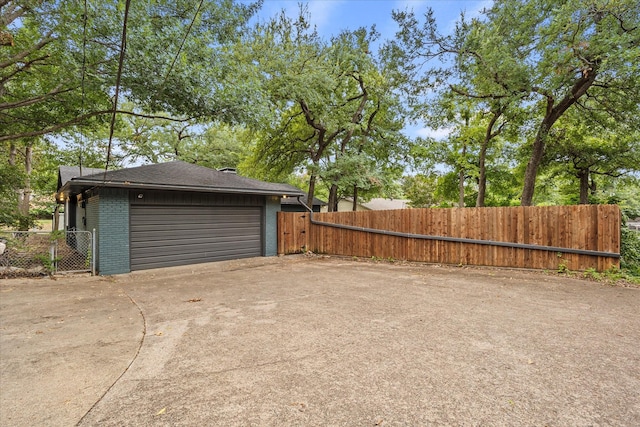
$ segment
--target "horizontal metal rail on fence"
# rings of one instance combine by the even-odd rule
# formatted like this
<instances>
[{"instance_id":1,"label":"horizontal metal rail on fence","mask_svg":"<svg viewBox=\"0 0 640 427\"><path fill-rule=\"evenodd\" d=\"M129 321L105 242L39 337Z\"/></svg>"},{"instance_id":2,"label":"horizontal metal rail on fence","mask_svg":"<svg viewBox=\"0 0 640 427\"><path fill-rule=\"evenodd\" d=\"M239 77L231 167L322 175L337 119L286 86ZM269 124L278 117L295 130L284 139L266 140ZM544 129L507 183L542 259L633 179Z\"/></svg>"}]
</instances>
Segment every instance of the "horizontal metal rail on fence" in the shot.
<instances>
[{"instance_id":1,"label":"horizontal metal rail on fence","mask_svg":"<svg viewBox=\"0 0 640 427\"><path fill-rule=\"evenodd\" d=\"M298 202L308 210L310 222L315 225L323 226L354 231L357 231L390 236L427 240L453 242L502 247L538 250L544 251L594 256L609 257L619 259L620 253L560 247L531 244L474 239L420 234L400 232L363 227L319 221L313 218L313 211L303 202L298 197Z\"/></svg>"}]
</instances>

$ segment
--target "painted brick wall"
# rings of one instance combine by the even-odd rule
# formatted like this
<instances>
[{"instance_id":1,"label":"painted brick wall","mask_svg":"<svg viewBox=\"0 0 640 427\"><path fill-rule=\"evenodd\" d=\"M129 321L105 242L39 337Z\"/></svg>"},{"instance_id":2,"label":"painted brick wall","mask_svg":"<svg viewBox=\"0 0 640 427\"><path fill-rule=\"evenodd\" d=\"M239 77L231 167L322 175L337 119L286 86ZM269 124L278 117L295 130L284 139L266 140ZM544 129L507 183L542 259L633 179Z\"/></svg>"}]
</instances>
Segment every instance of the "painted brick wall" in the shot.
<instances>
[{"instance_id":1,"label":"painted brick wall","mask_svg":"<svg viewBox=\"0 0 640 427\"><path fill-rule=\"evenodd\" d=\"M264 211L264 246L264 256L273 256L277 255L277 212L280 211L281 206L279 197L266 197L266 203Z\"/></svg>"},{"instance_id":2,"label":"painted brick wall","mask_svg":"<svg viewBox=\"0 0 640 427\"><path fill-rule=\"evenodd\" d=\"M99 215L99 226L97 230L98 254L98 273L104 275L126 273L130 272L129 227L129 198L128 191L124 189L108 189L102 188L100 192Z\"/></svg>"},{"instance_id":3,"label":"painted brick wall","mask_svg":"<svg viewBox=\"0 0 640 427\"><path fill-rule=\"evenodd\" d=\"M93 196L87 200L86 205L86 210L79 217L78 224L79 222L79 229L90 231L94 229L98 232L99 206L99 196ZM82 226L82 218L83 214L86 218L86 226Z\"/></svg>"},{"instance_id":4,"label":"painted brick wall","mask_svg":"<svg viewBox=\"0 0 640 427\"><path fill-rule=\"evenodd\" d=\"M86 207L83 213L78 218L79 228L87 231L91 231L96 230L96 239L99 232L98 224L99 214L99 196L96 195L90 198L86 201ZM96 243L95 249L96 247L95 261L96 259L96 271L98 271L99 257L99 248ZM86 217L86 225L83 225L82 216ZM99 240L95 240L97 244Z\"/></svg>"}]
</instances>

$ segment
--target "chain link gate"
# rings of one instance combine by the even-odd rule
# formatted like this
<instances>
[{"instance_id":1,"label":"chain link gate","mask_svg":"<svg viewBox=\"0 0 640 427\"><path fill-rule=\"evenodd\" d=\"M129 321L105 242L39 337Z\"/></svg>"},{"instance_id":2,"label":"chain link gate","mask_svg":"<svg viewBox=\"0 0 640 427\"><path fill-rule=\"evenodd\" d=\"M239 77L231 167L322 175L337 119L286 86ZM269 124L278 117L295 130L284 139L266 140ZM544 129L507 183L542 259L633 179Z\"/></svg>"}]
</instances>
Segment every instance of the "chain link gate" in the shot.
<instances>
[{"instance_id":1,"label":"chain link gate","mask_svg":"<svg viewBox=\"0 0 640 427\"><path fill-rule=\"evenodd\" d=\"M74 230L66 231L42 232L34 231L0 231L0 278L13 277L36 276L47 274L78 272L90 272L95 275L95 245L94 232Z\"/></svg>"}]
</instances>

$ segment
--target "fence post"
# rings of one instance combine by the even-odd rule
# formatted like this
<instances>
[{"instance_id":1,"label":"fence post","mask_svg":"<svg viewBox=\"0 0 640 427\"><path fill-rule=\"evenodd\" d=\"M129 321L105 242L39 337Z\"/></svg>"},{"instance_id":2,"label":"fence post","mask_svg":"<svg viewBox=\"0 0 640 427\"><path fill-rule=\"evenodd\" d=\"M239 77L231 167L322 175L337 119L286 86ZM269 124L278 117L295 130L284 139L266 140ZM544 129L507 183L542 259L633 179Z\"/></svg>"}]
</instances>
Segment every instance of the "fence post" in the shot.
<instances>
[{"instance_id":1,"label":"fence post","mask_svg":"<svg viewBox=\"0 0 640 427\"><path fill-rule=\"evenodd\" d=\"M51 270L50 273L52 274L56 274L57 272L57 264L56 260L57 254L57 239L53 239L52 241L51 238L49 250Z\"/></svg>"},{"instance_id":2,"label":"fence post","mask_svg":"<svg viewBox=\"0 0 640 427\"><path fill-rule=\"evenodd\" d=\"M94 227L92 230L92 236L91 263L91 270L92 276L95 276L96 272L96 231Z\"/></svg>"}]
</instances>

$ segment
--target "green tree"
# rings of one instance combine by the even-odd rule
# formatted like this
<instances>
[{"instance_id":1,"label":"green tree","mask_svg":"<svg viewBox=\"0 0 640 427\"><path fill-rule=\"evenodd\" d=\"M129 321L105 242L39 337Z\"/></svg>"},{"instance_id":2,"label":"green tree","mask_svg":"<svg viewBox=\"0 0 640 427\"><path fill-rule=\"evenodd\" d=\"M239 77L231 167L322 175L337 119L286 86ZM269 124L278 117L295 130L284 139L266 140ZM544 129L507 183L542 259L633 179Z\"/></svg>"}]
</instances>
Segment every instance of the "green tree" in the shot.
<instances>
[{"instance_id":1,"label":"green tree","mask_svg":"<svg viewBox=\"0 0 640 427\"><path fill-rule=\"evenodd\" d=\"M439 205L441 203L436 196L436 192L438 181L438 176L433 173L428 175L420 174L404 177L402 183L402 190L405 198L407 198L410 202L410 206L414 208L427 208Z\"/></svg>"},{"instance_id":2,"label":"green tree","mask_svg":"<svg viewBox=\"0 0 640 427\"><path fill-rule=\"evenodd\" d=\"M26 230L34 226L37 215L48 214L52 211L54 202L53 195L56 191L57 173L58 166L63 163L62 158L63 152L54 144L42 138L33 138L19 144L13 141L9 143L5 142L0 145L0 154L8 160L1 162L2 188L0 192L0 203L2 207L0 222L4 225L22 230ZM35 215L31 208L36 207Z\"/></svg>"},{"instance_id":3,"label":"green tree","mask_svg":"<svg viewBox=\"0 0 640 427\"><path fill-rule=\"evenodd\" d=\"M114 110L121 115L157 121L161 118L175 124L191 124L195 119L237 122L257 118L259 109L244 102L253 95L250 81L236 81L234 63L224 48L237 38L240 30L258 6L237 4L232 0L201 1L193 0L157 0L129 3L122 0L76 2L72 1L47 2L24 0L2 0L0 4L0 142L7 144L5 157L12 168L19 166L23 180L16 193L18 214L27 219L32 192L31 183L32 170L38 166L33 154L43 136L54 134L64 139L71 138L73 150L81 160L84 153L96 151L86 145L95 141L101 149L107 139L105 129ZM117 102L113 95L119 76L120 92L126 95L127 104ZM126 48L122 53L125 9L128 10ZM122 74L118 75L120 57L123 61Z\"/></svg>"},{"instance_id":4,"label":"green tree","mask_svg":"<svg viewBox=\"0 0 640 427\"><path fill-rule=\"evenodd\" d=\"M198 164L212 168L218 169L226 167L238 168L242 160L248 156L253 136L252 132L248 129L238 125L233 126L217 123L207 126L205 131L199 137L187 142L181 159L188 162Z\"/></svg>"},{"instance_id":5,"label":"green tree","mask_svg":"<svg viewBox=\"0 0 640 427\"><path fill-rule=\"evenodd\" d=\"M356 192L360 185L373 182L370 172L381 151L386 151L388 164L395 158L390 153L398 144L402 124L395 112L400 105L389 90L388 82L369 52L369 46L378 34L364 29L344 32L328 41L323 40L307 23L304 8L298 19L292 20L283 14L264 25L259 25L238 49L242 61L252 60L260 71L263 91L269 97L273 118L260 127L254 151L246 163L257 177L270 179L281 178L302 167L309 175L308 200L313 200L317 181L323 176L330 181L330 209L337 204L338 186L351 186Z\"/></svg>"},{"instance_id":6,"label":"green tree","mask_svg":"<svg viewBox=\"0 0 640 427\"><path fill-rule=\"evenodd\" d=\"M111 100L116 82L123 29L124 1L100 1L90 0L84 3L73 1L37 2L26 0L4 0L0 14L3 33L13 41L0 49L0 141L34 137L56 132L78 125L100 125L106 123L115 105ZM233 64L222 48L234 40L257 6L237 4L230 0L206 1L153 0L148 2L131 2L127 24L126 48L120 86L133 108L119 109L120 114L147 116L163 113L178 121L198 117L238 121L251 115L245 102L251 89L248 84L234 79Z\"/></svg>"},{"instance_id":7,"label":"green tree","mask_svg":"<svg viewBox=\"0 0 640 427\"><path fill-rule=\"evenodd\" d=\"M0 162L0 225L10 227L15 227L20 225L24 221L18 209L18 202L17 191L24 181L23 174L20 168L14 164L7 162Z\"/></svg>"},{"instance_id":8,"label":"green tree","mask_svg":"<svg viewBox=\"0 0 640 427\"><path fill-rule=\"evenodd\" d=\"M470 22L461 17L454 33L446 36L439 33L432 12L428 12L422 24L412 12L395 12L394 17L401 27L397 40L387 46L388 56L400 67L402 79L412 86L408 92L409 100L415 103L429 90L446 85L456 92L471 99L482 100L492 99L529 108L530 115L527 124L533 128L521 199L523 205L532 205L537 172L544 155L550 130L569 109L588 100L598 108L617 115L619 120L628 120L636 114L639 102L640 80L637 59L640 55L640 11L636 0L605 1L553 0L497 0L481 17ZM425 63L434 58L454 60L455 67L440 66L425 70Z\"/></svg>"},{"instance_id":9,"label":"green tree","mask_svg":"<svg viewBox=\"0 0 640 427\"><path fill-rule=\"evenodd\" d=\"M617 123L608 117L601 117L601 121L574 112L564 116L550 134L546 157L546 167L551 170L551 175L564 176L577 185L578 191L574 191L580 204L590 204L590 196L597 197L598 181L605 177L612 178L618 178L640 172L640 134L637 129L630 128L623 123Z\"/></svg>"}]
</instances>

